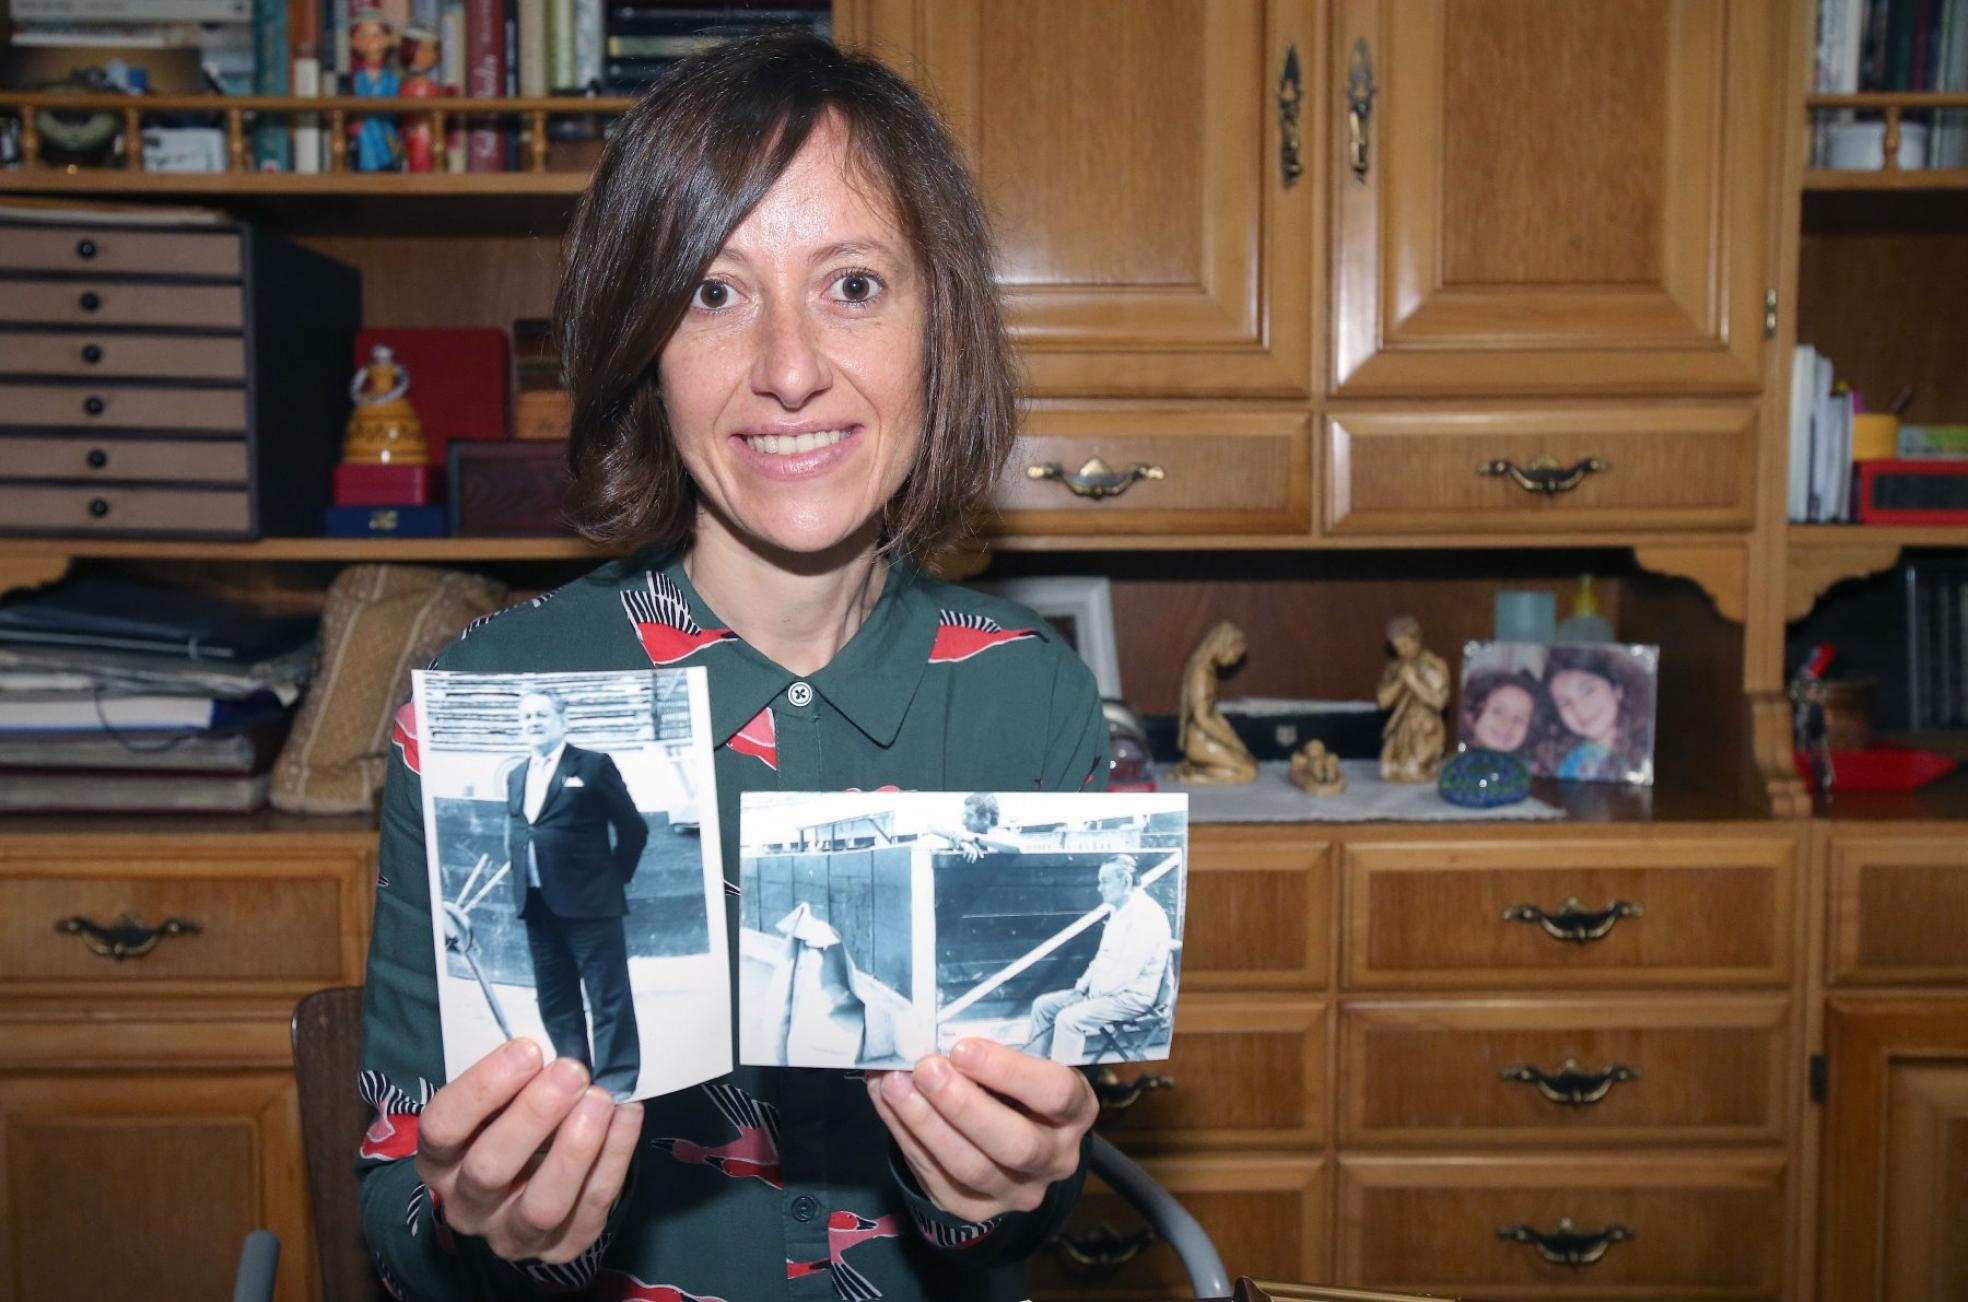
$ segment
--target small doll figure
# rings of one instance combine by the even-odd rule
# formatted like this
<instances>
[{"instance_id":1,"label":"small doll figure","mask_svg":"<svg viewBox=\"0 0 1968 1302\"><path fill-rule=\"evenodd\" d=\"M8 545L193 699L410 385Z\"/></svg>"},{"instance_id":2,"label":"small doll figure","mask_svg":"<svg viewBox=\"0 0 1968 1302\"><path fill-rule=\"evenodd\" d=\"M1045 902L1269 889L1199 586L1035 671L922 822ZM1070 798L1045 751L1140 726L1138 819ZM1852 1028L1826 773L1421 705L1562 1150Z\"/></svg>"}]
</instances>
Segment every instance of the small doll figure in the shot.
<instances>
[{"instance_id":1,"label":"small doll figure","mask_svg":"<svg viewBox=\"0 0 1968 1302\"><path fill-rule=\"evenodd\" d=\"M407 368L395 360L392 348L378 343L372 347L370 361L358 368L350 383L350 398L355 405L347 423L341 457L344 463L377 464L423 464L429 462L429 449L418 414L409 400L410 378Z\"/></svg>"},{"instance_id":2,"label":"small doll figure","mask_svg":"<svg viewBox=\"0 0 1968 1302\"><path fill-rule=\"evenodd\" d=\"M360 4L352 11L348 45L356 67L350 82L350 94L367 97L394 98L399 94L399 77L389 61L394 44L393 33L381 10L372 5ZM402 144L391 120L375 116L357 116L351 120L349 128L357 172L395 171L401 162Z\"/></svg>"},{"instance_id":3,"label":"small doll figure","mask_svg":"<svg viewBox=\"0 0 1968 1302\"><path fill-rule=\"evenodd\" d=\"M1313 739L1291 756L1289 776L1294 785L1311 795L1326 796L1338 795L1346 789L1346 778L1336 755L1329 751L1321 740Z\"/></svg>"},{"instance_id":4,"label":"small doll figure","mask_svg":"<svg viewBox=\"0 0 1968 1302\"><path fill-rule=\"evenodd\" d=\"M400 46L400 58L404 68L399 95L411 98L437 97L445 92L432 75L441 57L438 35L427 27L413 25L406 28ZM405 170L415 173L427 173L435 170L434 121L431 114L405 114L399 121Z\"/></svg>"},{"instance_id":5,"label":"small doll figure","mask_svg":"<svg viewBox=\"0 0 1968 1302\"><path fill-rule=\"evenodd\" d=\"M1441 713L1450 696L1450 675L1445 661L1422 646L1419 622L1410 616L1398 616L1390 621L1385 634L1393 654L1377 687L1376 700L1380 707L1390 712L1383 731L1380 771L1383 781L1425 783L1435 779L1446 747L1446 730Z\"/></svg>"},{"instance_id":6,"label":"small doll figure","mask_svg":"<svg viewBox=\"0 0 1968 1302\"><path fill-rule=\"evenodd\" d=\"M1218 671L1236 664L1247 654L1247 637L1238 626L1225 620L1214 627L1194 649L1184 673L1178 741L1184 757L1172 774L1178 782L1200 784L1241 784L1253 781L1258 771L1255 760L1217 707Z\"/></svg>"}]
</instances>

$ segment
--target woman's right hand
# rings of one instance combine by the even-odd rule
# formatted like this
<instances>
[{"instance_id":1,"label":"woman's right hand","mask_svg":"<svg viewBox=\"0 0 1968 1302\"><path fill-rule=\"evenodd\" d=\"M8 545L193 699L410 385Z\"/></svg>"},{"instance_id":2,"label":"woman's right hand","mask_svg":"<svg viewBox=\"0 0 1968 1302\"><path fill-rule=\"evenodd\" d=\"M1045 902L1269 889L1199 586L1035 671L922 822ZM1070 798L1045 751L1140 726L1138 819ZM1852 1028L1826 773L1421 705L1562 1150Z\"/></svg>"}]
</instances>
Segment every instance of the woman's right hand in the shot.
<instances>
[{"instance_id":1,"label":"woman's right hand","mask_svg":"<svg viewBox=\"0 0 1968 1302\"><path fill-rule=\"evenodd\" d=\"M541 1048L531 1040L515 1039L489 1054L434 1095L421 1114L415 1169L440 1206L445 1223L456 1232L481 1237L502 1259L564 1263L580 1256L599 1236L626 1177L642 1125L641 1103L615 1104L606 1091L590 1086L586 1068L568 1058L544 1066Z\"/></svg>"}]
</instances>

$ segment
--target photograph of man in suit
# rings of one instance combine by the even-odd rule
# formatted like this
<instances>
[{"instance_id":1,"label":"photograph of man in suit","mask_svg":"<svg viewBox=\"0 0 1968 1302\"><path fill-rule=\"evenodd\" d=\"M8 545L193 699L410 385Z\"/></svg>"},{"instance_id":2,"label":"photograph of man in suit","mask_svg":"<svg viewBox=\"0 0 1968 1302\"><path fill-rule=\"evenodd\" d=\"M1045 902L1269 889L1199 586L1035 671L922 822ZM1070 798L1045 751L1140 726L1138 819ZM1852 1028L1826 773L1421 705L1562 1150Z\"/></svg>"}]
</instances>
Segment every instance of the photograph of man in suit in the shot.
<instances>
[{"instance_id":1,"label":"photograph of man in suit","mask_svg":"<svg viewBox=\"0 0 1968 1302\"><path fill-rule=\"evenodd\" d=\"M533 692L520 699L518 725L531 753L508 776L507 844L516 912L525 923L541 1015L556 1054L586 1063L594 1082L624 1101L632 1095L640 1073L639 1040L630 985L624 920L628 912L626 890L648 838L647 827L611 757L566 743L565 703L551 693ZM583 1006L583 987L594 1027L592 1054Z\"/></svg>"},{"instance_id":2,"label":"photograph of man in suit","mask_svg":"<svg viewBox=\"0 0 1968 1302\"><path fill-rule=\"evenodd\" d=\"M1082 1062L1087 1037L1104 1026L1136 1017L1157 1005L1170 959L1173 932L1167 914L1146 892L1136 887L1137 862L1131 855L1109 857L1098 869L1097 886L1102 901L1110 910L1095 957L1072 988L1039 995L1030 1010L1031 1035L1024 1048L1066 1064Z\"/></svg>"}]
</instances>

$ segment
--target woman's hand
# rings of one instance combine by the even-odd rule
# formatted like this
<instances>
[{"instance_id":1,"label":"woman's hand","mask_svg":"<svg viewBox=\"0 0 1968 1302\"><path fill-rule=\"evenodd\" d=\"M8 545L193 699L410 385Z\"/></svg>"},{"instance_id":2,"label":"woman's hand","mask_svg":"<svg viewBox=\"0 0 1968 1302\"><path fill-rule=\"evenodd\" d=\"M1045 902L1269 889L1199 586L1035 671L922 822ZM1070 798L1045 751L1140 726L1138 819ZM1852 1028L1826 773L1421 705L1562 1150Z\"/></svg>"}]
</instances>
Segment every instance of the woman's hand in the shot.
<instances>
[{"instance_id":1,"label":"woman's hand","mask_svg":"<svg viewBox=\"0 0 1968 1302\"><path fill-rule=\"evenodd\" d=\"M499 1258L563 1263L576 1258L598 1238L626 1176L643 1121L640 1103L615 1104L605 1091L589 1085L588 1073L580 1063L564 1058L544 1067L539 1045L517 1038L489 1054L435 1094L421 1114L415 1168L440 1205L446 1222L454 1231L483 1238Z\"/></svg>"},{"instance_id":2,"label":"woman's hand","mask_svg":"<svg viewBox=\"0 0 1968 1302\"><path fill-rule=\"evenodd\" d=\"M1084 1077L1074 1069L987 1041L966 1038L955 1045L948 1058L931 1054L912 1071L869 1072L869 1095L924 1191L939 1209L978 1222L1009 1211L1030 1211L1040 1206L1048 1186L1078 1169L1082 1138L1097 1116L1098 1104Z\"/></svg>"}]
</instances>

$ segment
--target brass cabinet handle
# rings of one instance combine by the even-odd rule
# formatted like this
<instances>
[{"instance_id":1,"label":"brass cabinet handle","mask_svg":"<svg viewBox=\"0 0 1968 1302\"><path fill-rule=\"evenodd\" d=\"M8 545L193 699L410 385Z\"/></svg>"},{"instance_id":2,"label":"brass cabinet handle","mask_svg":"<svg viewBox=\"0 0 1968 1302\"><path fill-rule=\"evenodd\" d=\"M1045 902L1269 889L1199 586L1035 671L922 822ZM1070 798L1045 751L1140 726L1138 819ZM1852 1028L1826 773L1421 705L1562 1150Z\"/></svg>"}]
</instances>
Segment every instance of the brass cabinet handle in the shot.
<instances>
[{"instance_id":1,"label":"brass cabinet handle","mask_svg":"<svg viewBox=\"0 0 1968 1302\"><path fill-rule=\"evenodd\" d=\"M1371 51L1365 37L1356 40L1350 56L1347 89L1349 144L1352 171L1357 182L1365 184L1370 170L1370 125L1376 91L1371 68Z\"/></svg>"},{"instance_id":2,"label":"brass cabinet handle","mask_svg":"<svg viewBox=\"0 0 1968 1302\"><path fill-rule=\"evenodd\" d=\"M1597 1103L1608 1094L1614 1085L1640 1079L1639 1070L1622 1064L1614 1064L1597 1073L1586 1072L1575 1059L1567 1058L1555 1073L1547 1073L1531 1065L1518 1065L1503 1069L1499 1074L1501 1080L1532 1084L1542 1096L1551 1102L1578 1108Z\"/></svg>"},{"instance_id":3,"label":"brass cabinet handle","mask_svg":"<svg viewBox=\"0 0 1968 1302\"><path fill-rule=\"evenodd\" d=\"M1075 1265L1087 1270L1112 1271L1130 1262L1157 1239L1155 1230L1145 1227L1133 1235L1123 1235L1104 1224L1087 1234L1072 1236L1061 1234L1055 1236L1050 1242L1053 1247Z\"/></svg>"},{"instance_id":4,"label":"brass cabinet handle","mask_svg":"<svg viewBox=\"0 0 1968 1302\"><path fill-rule=\"evenodd\" d=\"M1033 480L1058 480L1076 495L1097 500L1119 496L1139 480L1164 480L1165 472L1161 466L1137 464L1124 471L1114 471L1099 457L1091 459L1076 472L1068 472L1058 463L1031 464L1026 470L1027 477Z\"/></svg>"},{"instance_id":5,"label":"brass cabinet handle","mask_svg":"<svg viewBox=\"0 0 1968 1302\"><path fill-rule=\"evenodd\" d=\"M1569 1218L1561 1218L1553 1231L1541 1232L1526 1224L1502 1226L1496 1232L1499 1239L1530 1244L1546 1262L1578 1269L1595 1264L1605 1256L1612 1244L1637 1237L1637 1231L1615 1222L1595 1232L1581 1232Z\"/></svg>"},{"instance_id":6,"label":"brass cabinet handle","mask_svg":"<svg viewBox=\"0 0 1968 1302\"><path fill-rule=\"evenodd\" d=\"M148 928L130 914L124 914L115 926L103 927L80 915L59 920L55 925L56 932L81 936L90 950L99 956L118 961L148 955L164 937L201 932L203 927L194 922L179 918L168 918L158 927Z\"/></svg>"},{"instance_id":7,"label":"brass cabinet handle","mask_svg":"<svg viewBox=\"0 0 1968 1302\"><path fill-rule=\"evenodd\" d=\"M1143 1073L1123 1082L1111 1068L1102 1066L1092 1078L1091 1084L1103 1111L1122 1111L1130 1107L1144 1095L1155 1091L1173 1089L1175 1085L1173 1077L1167 1075Z\"/></svg>"},{"instance_id":8,"label":"brass cabinet handle","mask_svg":"<svg viewBox=\"0 0 1968 1302\"><path fill-rule=\"evenodd\" d=\"M1599 457L1588 457L1567 468L1548 455L1539 455L1522 469L1507 459L1495 459L1479 463L1475 470L1478 475L1508 477L1525 491L1549 495L1574 490L1589 475L1612 470L1611 463Z\"/></svg>"},{"instance_id":9,"label":"brass cabinet handle","mask_svg":"<svg viewBox=\"0 0 1968 1302\"><path fill-rule=\"evenodd\" d=\"M1548 913L1538 905L1522 904L1506 908L1502 915L1505 921L1536 923L1552 938L1579 944L1598 940L1608 935L1622 918L1644 917L1644 906L1621 900L1612 901L1604 910L1588 911L1576 897L1568 897L1556 914Z\"/></svg>"},{"instance_id":10,"label":"brass cabinet handle","mask_svg":"<svg viewBox=\"0 0 1968 1302\"><path fill-rule=\"evenodd\" d=\"M1288 45L1277 93L1281 134L1280 159L1283 186L1288 189L1299 179L1303 172L1299 123L1303 95L1300 66L1294 42Z\"/></svg>"}]
</instances>

